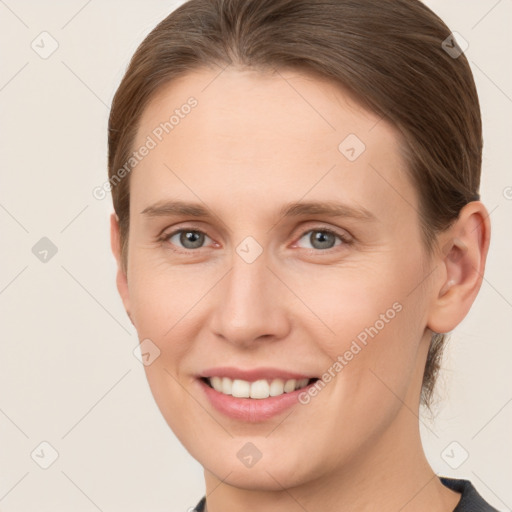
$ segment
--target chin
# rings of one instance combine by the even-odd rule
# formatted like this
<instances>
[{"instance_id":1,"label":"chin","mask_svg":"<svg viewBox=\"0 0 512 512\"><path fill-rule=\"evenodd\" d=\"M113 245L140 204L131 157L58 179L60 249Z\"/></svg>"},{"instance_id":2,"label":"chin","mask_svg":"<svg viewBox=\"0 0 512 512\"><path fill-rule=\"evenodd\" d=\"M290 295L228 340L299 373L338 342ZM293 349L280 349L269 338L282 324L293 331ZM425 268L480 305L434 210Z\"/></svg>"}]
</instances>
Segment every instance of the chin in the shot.
<instances>
[{"instance_id":1,"label":"chin","mask_svg":"<svg viewBox=\"0 0 512 512\"><path fill-rule=\"evenodd\" d=\"M214 467L215 476L226 484L238 488L247 490L268 491L281 491L285 488L291 488L303 484L307 479L307 475L297 474L296 468L282 466L276 467L271 464L263 465L261 460L257 466L251 468L235 467L230 467L222 465L218 468Z\"/></svg>"}]
</instances>

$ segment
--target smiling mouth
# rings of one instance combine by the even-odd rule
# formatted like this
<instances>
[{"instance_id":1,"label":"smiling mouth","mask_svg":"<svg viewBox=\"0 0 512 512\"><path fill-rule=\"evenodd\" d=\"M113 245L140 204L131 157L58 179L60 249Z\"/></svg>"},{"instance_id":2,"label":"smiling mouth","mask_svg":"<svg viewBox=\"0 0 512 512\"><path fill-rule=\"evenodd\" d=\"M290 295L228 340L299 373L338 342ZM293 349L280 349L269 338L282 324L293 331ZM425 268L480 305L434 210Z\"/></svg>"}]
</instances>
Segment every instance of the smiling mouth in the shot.
<instances>
[{"instance_id":1,"label":"smiling mouth","mask_svg":"<svg viewBox=\"0 0 512 512\"><path fill-rule=\"evenodd\" d=\"M212 377L201 377L200 379L211 388L222 394L239 398L258 399L264 399L275 396L279 396L288 393L304 388L317 381L319 378L287 379L262 379L251 382L240 379L232 379L228 377L222 377L214 376Z\"/></svg>"}]
</instances>

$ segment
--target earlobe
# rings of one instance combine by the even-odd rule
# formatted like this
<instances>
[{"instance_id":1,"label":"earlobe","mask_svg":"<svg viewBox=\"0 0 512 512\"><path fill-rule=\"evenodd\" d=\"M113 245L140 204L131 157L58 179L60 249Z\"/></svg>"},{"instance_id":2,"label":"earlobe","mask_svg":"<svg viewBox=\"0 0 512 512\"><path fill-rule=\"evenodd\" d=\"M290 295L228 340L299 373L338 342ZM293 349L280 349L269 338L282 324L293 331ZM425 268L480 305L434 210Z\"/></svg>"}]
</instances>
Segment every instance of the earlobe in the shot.
<instances>
[{"instance_id":1,"label":"earlobe","mask_svg":"<svg viewBox=\"0 0 512 512\"><path fill-rule=\"evenodd\" d=\"M128 316L133 325L133 320L130 314L130 309L129 292L127 276L126 271L125 273L122 257L121 240L119 226L119 221L116 213L111 213L111 249L117 263L117 267L116 282L117 288Z\"/></svg>"},{"instance_id":2,"label":"earlobe","mask_svg":"<svg viewBox=\"0 0 512 512\"><path fill-rule=\"evenodd\" d=\"M448 230L440 235L440 241L443 247L438 257L437 264L439 268L438 277L433 290L433 301L428 320L428 328L435 332L444 333L452 331L463 319L467 314L477 295L482 283L490 237L490 225L488 213L483 204L479 200L467 204L461 211L458 218Z\"/></svg>"}]
</instances>

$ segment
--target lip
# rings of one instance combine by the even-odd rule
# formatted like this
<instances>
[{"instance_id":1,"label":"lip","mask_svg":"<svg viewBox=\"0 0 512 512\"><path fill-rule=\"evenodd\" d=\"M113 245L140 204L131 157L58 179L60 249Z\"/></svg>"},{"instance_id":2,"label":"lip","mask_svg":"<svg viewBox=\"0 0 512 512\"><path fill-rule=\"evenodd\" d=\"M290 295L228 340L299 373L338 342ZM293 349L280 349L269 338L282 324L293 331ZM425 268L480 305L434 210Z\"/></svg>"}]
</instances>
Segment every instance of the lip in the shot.
<instances>
[{"instance_id":1,"label":"lip","mask_svg":"<svg viewBox=\"0 0 512 512\"><path fill-rule=\"evenodd\" d=\"M233 419L251 423L263 422L277 416L298 403L299 395L315 385L316 381L303 388L277 396L273 396L263 399L240 398L218 392L201 379L214 376L245 380L252 382L261 379L283 378L282 380L308 378L315 378L302 374L269 368L263 368L248 370L224 367L205 370L197 377L196 381L210 403L218 412Z\"/></svg>"},{"instance_id":2,"label":"lip","mask_svg":"<svg viewBox=\"0 0 512 512\"><path fill-rule=\"evenodd\" d=\"M268 379L268 380L280 378L284 380L310 378L318 378L317 376L313 375L300 374L298 373L271 367L263 367L245 370L233 367L216 367L203 370L198 376L199 378L204 377L208 378L213 376L226 377L233 379L238 379L252 382L263 379Z\"/></svg>"}]
</instances>

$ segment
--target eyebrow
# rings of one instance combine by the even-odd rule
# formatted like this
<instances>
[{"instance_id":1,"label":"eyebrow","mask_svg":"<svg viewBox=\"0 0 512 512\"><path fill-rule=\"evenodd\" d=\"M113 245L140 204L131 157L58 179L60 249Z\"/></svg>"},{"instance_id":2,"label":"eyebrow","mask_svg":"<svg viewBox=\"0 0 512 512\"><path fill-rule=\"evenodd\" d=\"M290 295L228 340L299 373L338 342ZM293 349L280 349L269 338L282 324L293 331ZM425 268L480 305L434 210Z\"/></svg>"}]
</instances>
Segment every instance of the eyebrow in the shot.
<instances>
[{"instance_id":1,"label":"eyebrow","mask_svg":"<svg viewBox=\"0 0 512 512\"><path fill-rule=\"evenodd\" d=\"M330 200L332 201L321 201L293 202L285 204L278 212L280 217L296 217L310 215L325 215L331 217L346 217L364 221L376 220L375 215L364 207L356 207ZM169 201L160 201L145 208L141 213L150 217L155 217L179 215L200 218L205 218L213 216L208 208L199 203L194 203L174 200Z\"/></svg>"}]
</instances>

